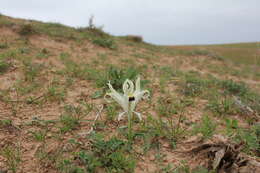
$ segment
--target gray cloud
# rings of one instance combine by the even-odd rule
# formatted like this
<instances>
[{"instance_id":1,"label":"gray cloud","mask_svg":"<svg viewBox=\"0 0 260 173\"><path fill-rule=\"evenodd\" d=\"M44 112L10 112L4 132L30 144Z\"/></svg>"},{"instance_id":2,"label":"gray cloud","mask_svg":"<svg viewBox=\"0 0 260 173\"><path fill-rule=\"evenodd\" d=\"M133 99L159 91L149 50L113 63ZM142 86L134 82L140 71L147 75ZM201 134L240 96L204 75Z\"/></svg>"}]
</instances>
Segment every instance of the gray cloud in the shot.
<instances>
[{"instance_id":1,"label":"gray cloud","mask_svg":"<svg viewBox=\"0 0 260 173\"><path fill-rule=\"evenodd\" d=\"M146 41L158 44L199 44L218 43L235 42L260 41L260 0L219 0L214 2L207 0L185 0L181 1L173 0L162 0L158 1L144 0L97 0L93 1L85 0L58 0L54 1L50 0L1 0L0 12L4 14L16 17L33 19L51 22L57 22L73 26L86 26L92 13L95 17L95 24L104 26L105 31L115 35L125 35L127 34L142 35Z\"/></svg>"}]
</instances>

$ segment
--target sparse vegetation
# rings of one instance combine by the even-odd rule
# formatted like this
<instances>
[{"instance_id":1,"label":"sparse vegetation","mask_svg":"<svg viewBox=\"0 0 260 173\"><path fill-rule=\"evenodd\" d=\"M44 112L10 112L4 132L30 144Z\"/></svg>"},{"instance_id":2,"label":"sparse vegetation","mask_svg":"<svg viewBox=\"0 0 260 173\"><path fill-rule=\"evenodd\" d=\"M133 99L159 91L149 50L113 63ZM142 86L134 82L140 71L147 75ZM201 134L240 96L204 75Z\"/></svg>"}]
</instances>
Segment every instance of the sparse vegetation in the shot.
<instances>
[{"instance_id":1,"label":"sparse vegetation","mask_svg":"<svg viewBox=\"0 0 260 173\"><path fill-rule=\"evenodd\" d=\"M194 126L194 133L201 133L204 139L206 139L212 137L214 133L217 126L215 122L210 118L209 117L208 115L204 115L202 118L202 122L201 123Z\"/></svg>"},{"instance_id":2,"label":"sparse vegetation","mask_svg":"<svg viewBox=\"0 0 260 173\"><path fill-rule=\"evenodd\" d=\"M143 38L140 36L132 35L128 35L124 37L122 37L129 41L132 41L138 43L142 43L143 42Z\"/></svg>"},{"instance_id":3,"label":"sparse vegetation","mask_svg":"<svg viewBox=\"0 0 260 173\"><path fill-rule=\"evenodd\" d=\"M41 64L33 64L29 61L23 61L24 67L24 71L25 81L34 82L35 79L39 74L42 69L43 68Z\"/></svg>"},{"instance_id":4,"label":"sparse vegetation","mask_svg":"<svg viewBox=\"0 0 260 173\"><path fill-rule=\"evenodd\" d=\"M7 60L1 60L0 58L0 74L7 72L8 69L10 68L11 64L7 62L5 61Z\"/></svg>"},{"instance_id":5,"label":"sparse vegetation","mask_svg":"<svg viewBox=\"0 0 260 173\"><path fill-rule=\"evenodd\" d=\"M257 43L224 45L198 46L159 46L146 43L138 36L115 37L107 33L100 27L96 27L92 21L87 27L79 28L68 27L58 23L45 23L12 18L2 15L0 19L0 48L0 129L1 133L0 152L0 171L21 172L60 172L64 173L103 172L117 172L214 173L219 171L212 169L211 163L216 162L214 156L221 154L218 147L226 151L218 164L224 170L223 163L233 163L228 154L232 156L248 155L247 159L253 159L259 157L259 124L260 104L259 59L256 51ZM135 112L142 112L142 121L137 116L133 116L129 129L126 120L117 121L118 115L121 109L116 103L108 103L104 101L104 96L109 90L107 83L110 82L114 89L124 94L122 86L127 79L135 81L138 75L142 77L141 88L148 89L151 95L149 101L140 103ZM197 146L207 147L207 161L202 156L202 152L196 155L185 151ZM245 160L242 166L235 161L237 169L245 169L251 161ZM236 146L236 150L232 150L232 146Z\"/></svg>"},{"instance_id":6,"label":"sparse vegetation","mask_svg":"<svg viewBox=\"0 0 260 173\"><path fill-rule=\"evenodd\" d=\"M250 129L239 128L237 134L236 132L235 140L241 142L245 143L244 147L244 151L248 153L250 153L254 155L256 152L259 157L260 149L260 126L259 124L255 124L257 125L253 125Z\"/></svg>"},{"instance_id":7,"label":"sparse vegetation","mask_svg":"<svg viewBox=\"0 0 260 173\"><path fill-rule=\"evenodd\" d=\"M210 100L209 105L208 103L207 108L213 112L214 113L220 116L223 116L231 114L235 114L239 112L238 108L236 107L233 99L229 97L225 97L224 99L220 98L217 98Z\"/></svg>"},{"instance_id":8,"label":"sparse vegetation","mask_svg":"<svg viewBox=\"0 0 260 173\"><path fill-rule=\"evenodd\" d=\"M0 150L0 156L2 156L6 159L6 163L8 167L8 170L12 171L13 173L17 172L18 167L20 162L21 162L21 153L19 145L18 147L12 146L9 145L9 146L2 147Z\"/></svg>"},{"instance_id":9,"label":"sparse vegetation","mask_svg":"<svg viewBox=\"0 0 260 173\"><path fill-rule=\"evenodd\" d=\"M86 171L91 172L96 172L98 167L104 168L107 172L133 172L133 171L135 167L135 162L131 157L126 155L127 150L126 143L123 141L119 139L115 138L111 138L110 140L106 141L103 139L99 137L94 137L92 144L92 151L87 153L83 151L79 152L78 155L80 160L84 165L86 167Z\"/></svg>"},{"instance_id":10,"label":"sparse vegetation","mask_svg":"<svg viewBox=\"0 0 260 173\"><path fill-rule=\"evenodd\" d=\"M113 39L109 38L95 38L97 39L93 39L92 43L93 41L93 43L102 47L112 49L116 49L116 45Z\"/></svg>"},{"instance_id":11,"label":"sparse vegetation","mask_svg":"<svg viewBox=\"0 0 260 173\"><path fill-rule=\"evenodd\" d=\"M24 24L20 26L18 33L22 36L29 36L36 33L36 32L32 24Z\"/></svg>"}]
</instances>

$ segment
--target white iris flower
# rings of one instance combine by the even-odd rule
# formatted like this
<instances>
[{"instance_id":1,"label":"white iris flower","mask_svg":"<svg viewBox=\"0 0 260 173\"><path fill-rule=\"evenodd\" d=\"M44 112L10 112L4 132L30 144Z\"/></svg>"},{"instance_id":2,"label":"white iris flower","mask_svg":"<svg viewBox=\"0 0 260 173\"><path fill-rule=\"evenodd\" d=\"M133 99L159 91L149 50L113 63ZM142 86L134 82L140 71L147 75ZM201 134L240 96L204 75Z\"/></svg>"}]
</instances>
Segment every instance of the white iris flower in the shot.
<instances>
[{"instance_id":1,"label":"white iris flower","mask_svg":"<svg viewBox=\"0 0 260 173\"><path fill-rule=\"evenodd\" d=\"M148 99L150 95L149 91L147 90L141 90L140 85L140 77L138 76L137 80L136 78L135 87L134 84L132 81L128 79L124 82L123 87L123 94L117 92L110 83L110 81L108 84L110 91L108 94L107 92L104 98L109 102L111 102L112 101L108 99L109 97L113 99L123 108L124 112L120 113L118 117L118 121L120 121L122 117L126 114L130 115L133 113L137 115L140 121L142 120L141 113L139 113L134 111L137 104L141 99Z\"/></svg>"}]
</instances>

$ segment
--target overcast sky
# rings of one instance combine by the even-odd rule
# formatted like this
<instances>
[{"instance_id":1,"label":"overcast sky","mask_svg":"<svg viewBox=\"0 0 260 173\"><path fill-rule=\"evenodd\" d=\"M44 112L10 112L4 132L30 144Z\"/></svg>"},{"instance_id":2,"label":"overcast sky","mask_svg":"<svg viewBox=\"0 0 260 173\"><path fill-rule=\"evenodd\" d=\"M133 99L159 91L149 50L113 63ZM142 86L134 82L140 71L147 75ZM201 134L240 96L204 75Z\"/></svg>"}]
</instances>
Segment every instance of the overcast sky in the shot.
<instances>
[{"instance_id":1,"label":"overcast sky","mask_svg":"<svg viewBox=\"0 0 260 173\"><path fill-rule=\"evenodd\" d=\"M218 43L241 42L260 41L260 0L181 0L90 0L0 0L0 13L10 16L24 18L33 19L50 22L57 22L72 26L87 26L89 17L93 14L95 17L94 22L97 26L104 25L104 30L114 35L125 35L130 34L143 36L145 41L157 44L166 44L170 45L183 44L211 44Z\"/></svg>"}]
</instances>

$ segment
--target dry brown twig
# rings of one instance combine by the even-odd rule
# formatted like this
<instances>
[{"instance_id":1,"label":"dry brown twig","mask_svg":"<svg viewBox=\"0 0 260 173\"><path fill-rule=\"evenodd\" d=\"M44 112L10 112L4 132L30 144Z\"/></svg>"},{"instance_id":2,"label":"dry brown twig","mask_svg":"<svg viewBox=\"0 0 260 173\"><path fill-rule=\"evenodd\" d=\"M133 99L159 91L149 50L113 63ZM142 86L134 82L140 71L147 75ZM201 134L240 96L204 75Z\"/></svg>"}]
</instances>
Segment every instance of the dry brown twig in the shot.
<instances>
[{"instance_id":1,"label":"dry brown twig","mask_svg":"<svg viewBox=\"0 0 260 173\"><path fill-rule=\"evenodd\" d=\"M96 123L96 122L101 115L102 110L103 112L104 105L103 104L99 106L101 107L99 108L93 123L91 126L91 129L87 132L80 133L80 135L85 136L83 135L87 135L93 132L94 131L94 127Z\"/></svg>"}]
</instances>

